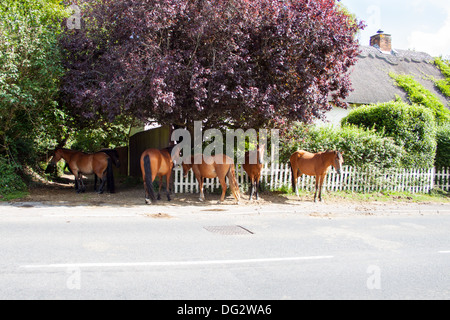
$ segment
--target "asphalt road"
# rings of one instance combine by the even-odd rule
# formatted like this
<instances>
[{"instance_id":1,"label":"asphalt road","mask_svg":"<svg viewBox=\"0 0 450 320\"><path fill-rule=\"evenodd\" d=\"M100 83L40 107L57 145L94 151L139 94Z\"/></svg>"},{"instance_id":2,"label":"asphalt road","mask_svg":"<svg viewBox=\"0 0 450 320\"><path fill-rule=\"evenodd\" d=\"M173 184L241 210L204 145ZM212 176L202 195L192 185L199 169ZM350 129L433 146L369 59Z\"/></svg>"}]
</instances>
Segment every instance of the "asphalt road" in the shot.
<instances>
[{"instance_id":1,"label":"asphalt road","mask_svg":"<svg viewBox=\"0 0 450 320\"><path fill-rule=\"evenodd\" d=\"M51 206L38 203L19 203L14 205L0 204L0 299L231 299L273 300L284 299L450 299L450 205L370 205L312 204L238 207L234 206L186 207L142 206L119 207L97 206Z\"/></svg>"}]
</instances>

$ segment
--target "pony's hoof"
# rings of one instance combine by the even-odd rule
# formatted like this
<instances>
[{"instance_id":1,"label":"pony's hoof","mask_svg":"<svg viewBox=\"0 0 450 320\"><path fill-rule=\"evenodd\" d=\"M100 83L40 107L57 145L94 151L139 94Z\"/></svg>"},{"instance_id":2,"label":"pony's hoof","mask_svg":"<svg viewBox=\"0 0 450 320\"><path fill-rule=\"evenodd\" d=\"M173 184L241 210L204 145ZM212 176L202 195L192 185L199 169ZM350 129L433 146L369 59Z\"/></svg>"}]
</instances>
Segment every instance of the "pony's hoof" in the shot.
<instances>
[{"instance_id":1,"label":"pony's hoof","mask_svg":"<svg viewBox=\"0 0 450 320\"><path fill-rule=\"evenodd\" d=\"M205 200L201 198L199 198L200 203L201 202L204 202Z\"/></svg>"},{"instance_id":2,"label":"pony's hoof","mask_svg":"<svg viewBox=\"0 0 450 320\"><path fill-rule=\"evenodd\" d=\"M151 205L152 203L153 202L149 199L145 199L145 203L148 205Z\"/></svg>"}]
</instances>

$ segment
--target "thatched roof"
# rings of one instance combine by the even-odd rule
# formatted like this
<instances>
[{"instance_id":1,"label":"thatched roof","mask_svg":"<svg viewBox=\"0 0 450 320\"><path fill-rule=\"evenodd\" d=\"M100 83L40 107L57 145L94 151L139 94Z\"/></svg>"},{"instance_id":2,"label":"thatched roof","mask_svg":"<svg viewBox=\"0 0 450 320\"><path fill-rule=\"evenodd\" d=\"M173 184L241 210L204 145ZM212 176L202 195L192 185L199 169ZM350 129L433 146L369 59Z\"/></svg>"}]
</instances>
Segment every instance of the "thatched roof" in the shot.
<instances>
[{"instance_id":1,"label":"thatched roof","mask_svg":"<svg viewBox=\"0 0 450 320\"><path fill-rule=\"evenodd\" d=\"M361 51L358 62L353 68L351 75L354 90L345 101L351 104L368 104L392 101L398 95L407 102L407 95L404 90L396 86L395 82L389 75L389 73L413 75L417 81L433 93L448 107L448 101L434 85L432 81L428 79L431 76L437 79L444 79L439 69L430 62L434 59L431 56L425 53L403 50L393 50L391 54L385 54L375 47L361 46Z\"/></svg>"}]
</instances>

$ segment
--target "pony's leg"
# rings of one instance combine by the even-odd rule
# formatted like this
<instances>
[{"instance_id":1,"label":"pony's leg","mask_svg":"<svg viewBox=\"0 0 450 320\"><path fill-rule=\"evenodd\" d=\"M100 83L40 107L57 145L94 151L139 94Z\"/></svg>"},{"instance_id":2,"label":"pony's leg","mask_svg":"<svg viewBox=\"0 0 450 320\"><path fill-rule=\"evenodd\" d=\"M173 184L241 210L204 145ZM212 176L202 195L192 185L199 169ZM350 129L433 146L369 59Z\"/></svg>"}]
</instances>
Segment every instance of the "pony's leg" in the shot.
<instances>
[{"instance_id":1,"label":"pony's leg","mask_svg":"<svg viewBox=\"0 0 450 320\"><path fill-rule=\"evenodd\" d=\"M81 191L80 185L78 179L77 175L74 174L74 184L76 193L80 193Z\"/></svg>"},{"instance_id":2,"label":"pony's leg","mask_svg":"<svg viewBox=\"0 0 450 320\"><path fill-rule=\"evenodd\" d=\"M157 198L157 200L161 200L161 195L160 195L162 187L162 176L158 176L159 180L159 188Z\"/></svg>"},{"instance_id":3,"label":"pony's leg","mask_svg":"<svg viewBox=\"0 0 450 320\"><path fill-rule=\"evenodd\" d=\"M254 186L253 179L251 179L250 183L250 187L249 194L250 192L249 201L253 200L252 199L254 190L253 184Z\"/></svg>"},{"instance_id":4,"label":"pony's leg","mask_svg":"<svg viewBox=\"0 0 450 320\"><path fill-rule=\"evenodd\" d=\"M317 175L315 179L316 179L315 182L315 189L314 202L317 202L317 198L318 188L319 184L320 176Z\"/></svg>"},{"instance_id":5,"label":"pony's leg","mask_svg":"<svg viewBox=\"0 0 450 320\"><path fill-rule=\"evenodd\" d=\"M81 192L82 188L79 179L79 174L78 170L74 169L69 167L70 172L74 175L75 186L75 190L77 194Z\"/></svg>"},{"instance_id":6,"label":"pony's leg","mask_svg":"<svg viewBox=\"0 0 450 320\"><path fill-rule=\"evenodd\" d=\"M77 192L78 194L84 191L81 190L83 189L82 186L82 180L81 182L78 176L79 175L74 175L75 185L76 189L75 187L76 194Z\"/></svg>"},{"instance_id":7,"label":"pony's leg","mask_svg":"<svg viewBox=\"0 0 450 320\"><path fill-rule=\"evenodd\" d=\"M227 186L226 182L225 177L221 179L219 179L222 189L222 194L220 199L218 203L220 204L220 203L224 201L226 193L227 187ZM230 183L232 183L231 180Z\"/></svg>"},{"instance_id":8,"label":"pony's leg","mask_svg":"<svg viewBox=\"0 0 450 320\"><path fill-rule=\"evenodd\" d=\"M152 204L151 198L150 196L150 192L147 184L145 178L142 180L144 180L143 185L144 183L145 199L145 203L148 204Z\"/></svg>"},{"instance_id":9,"label":"pony's leg","mask_svg":"<svg viewBox=\"0 0 450 320\"><path fill-rule=\"evenodd\" d=\"M98 190L98 194L103 194L105 185L107 180L106 174L106 170L103 175L100 179L100 185Z\"/></svg>"},{"instance_id":10,"label":"pony's leg","mask_svg":"<svg viewBox=\"0 0 450 320\"><path fill-rule=\"evenodd\" d=\"M205 198L203 190L203 183L204 185L203 176L202 178L201 176L197 178L199 184L200 196L199 200L202 202L205 201Z\"/></svg>"},{"instance_id":11,"label":"pony's leg","mask_svg":"<svg viewBox=\"0 0 450 320\"><path fill-rule=\"evenodd\" d=\"M299 192L299 179L302 184L303 178L303 174L298 168L297 172L296 185L296 189L295 191L298 198L300 197Z\"/></svg>"},{"instance_id":12,"label":"pony's leg","mask_svg":"<svg viewBox=\"0 0 450 320\"><path fill-rule=\"evenodd\" d=\"M170 196L171 192L170 183L171 173L169 172L166 176L166 192L168 200L169 201L171 201L171 197Z\"/></svg>"},{"instance_id":13,"label":"pony's leg","mask_svg":"<svg viewBox=\"0 0 450 320\"><path fill-rule=\"evenodd\" d=\"M84 193L86 190L86 186L84 184L83 180L82 173L78 172L78 175L77 173L78 178L79 190L78 189L77 193Z\"/></svg>"},{"instance_id":14,"label":"pony's leg","mask_svg":"<svg viewBox=\"0 0 450 320\"><path fill-rule=\"evenodd\" d=\"M255 185L256 199L258 202L259 198L259 193L258 193L260 185L259 178L260 177L256 177L255 181Z\"/></svg>"},{"instance_id":15,"label":"pony's leg","mask_svg":"<svg viewBox=\"0 0 450 320\"><path fill-rule=\"evenodd\" d=\"M292 178L294 182L294 189L296 189L292 191L298 196L296 197L299 197L298 180L298 179L301 175L301 174L298 169L294 170L293 171L293 178Z\"/></svg>"},{"instance_id":16,"label":"pony's leg","mask_svg":"<svg viewBox=\"0 0 450 320\"><path fill-rule=\"evenodd\" d=\"M78 181L76 177L74 177L74 186L75 190L78 194L79 190L78 192L79 189L79 186Z\"/></svg>"},{"instance_id":17,"label":"pony's leg","mask_svg":"<svg viewBox=\"0 0 450 320\"><path fill-rule=\"evenodd\" d=\"M321 177L320 175L319 190L319 201L322 202L323 202L322 195L323 183L325 179L326 175L322 175Z\"/></svg>"},{"instance_id":18,"label":"pony's leg","mask_svg":"<svg viewBox=\"0 0 450 320\"><path fill-rule=\"evenodd\" d=\"M97 191L97 187L98 177L95 173L94 175L94 191ZM100 182L101 184L101 181Z\"/></svg>"}]
</instances>

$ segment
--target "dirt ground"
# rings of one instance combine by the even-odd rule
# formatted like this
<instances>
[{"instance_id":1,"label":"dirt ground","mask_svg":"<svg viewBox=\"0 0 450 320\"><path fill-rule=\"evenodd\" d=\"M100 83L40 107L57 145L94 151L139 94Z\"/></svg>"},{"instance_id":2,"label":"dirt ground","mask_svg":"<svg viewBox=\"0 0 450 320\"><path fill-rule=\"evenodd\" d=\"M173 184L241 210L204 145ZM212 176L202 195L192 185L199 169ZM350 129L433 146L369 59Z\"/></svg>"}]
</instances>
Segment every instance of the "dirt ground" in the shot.
<instances>
[{"instance_id":1,"label":"dirt ground","mask_svg":"<svg viewBox=\"0 0 450 320\"><path fill-rule=\"evenodd\" d=\"M242 197L238 207L232 196L228 196L222 204L218 205L219 194L205 193L206 201L200 203L198 194L172 194L172 201L168 203L164 190L161 195L162 200L158 201L157 205L146 206L147 210L158 212L162 210L169 213L184 212L214 212L218 211L237 212L243 211L254 212L289 212L303 214L315 217L327 218L350 215L373 216L382 216L396 214L422 214L426 211L430 214L450 214L450 202L421 202L414 199L394 197L388 197L382 201L373 201L361 198L349 196L340 196L333 193L323 192L324 203L313 203L313 193L305 193L299 199L297 196L274 192L262 192L258 201L249 201L247 193L241 193ZM92 179L88 179L86 183L87 189L85 193L76 194L73 183L73 176L63 176L56 182L49 182L41 181L33 185L27 198L14 200L13 203L34 202L55 206L113 206L124 207L145 206L143 184L136 181L131 182L124 179L116 179L116 193L112 194L108 193L100 194L95 193Z\"/></svg>"},{"instance_id":2,"label":"dirt ground","mask_svg":"<svg viewBox=\"0 0 450 320\"><path fill-rule=\"evenodd\" d=\"M116 191L113 195L108 192L100 194L94 191L93 181L90 179L85 182L87 189L85 193L77 194L74 188L73 179L68 176L64 176L56 182L49 182L37 184L30 189L30 193L26 198L15 200L18 202L22 201L47 203L65 205L107 205L132 206L145 204L144 195L144 189L142 184L116 183ZM210 193L205 190L206 202L199 202L199 194L172 194L170 203L167 199L165 189L163 188L160 200L157 205L184 206L188 205L203 206L217 205L220 195L216 193ZM295 204L299 199L295 196L290 196L272 192L260 192L259 201L249 201L249 195L246 193L241 193L240 206L249 206L258 203L259 205L270 204ZM236 202L232 196L228 195L222 205L234 205ZM313 199L304 199L300 198L300 200L310 201Z\"/></svg>"}]
</instances>

